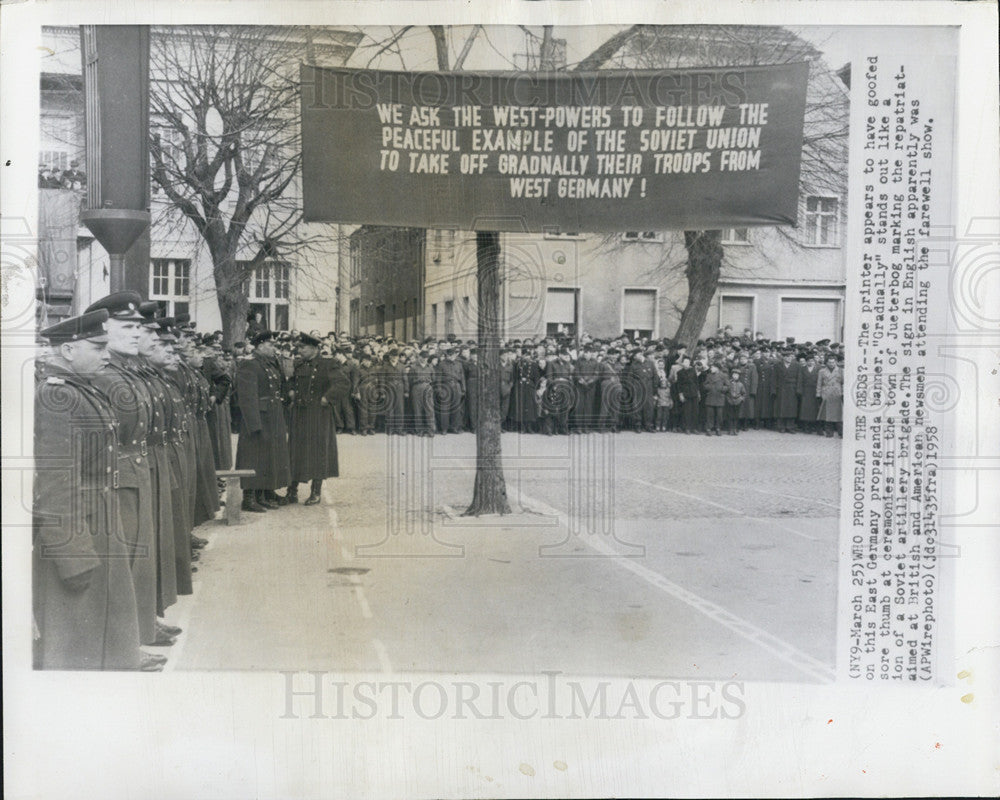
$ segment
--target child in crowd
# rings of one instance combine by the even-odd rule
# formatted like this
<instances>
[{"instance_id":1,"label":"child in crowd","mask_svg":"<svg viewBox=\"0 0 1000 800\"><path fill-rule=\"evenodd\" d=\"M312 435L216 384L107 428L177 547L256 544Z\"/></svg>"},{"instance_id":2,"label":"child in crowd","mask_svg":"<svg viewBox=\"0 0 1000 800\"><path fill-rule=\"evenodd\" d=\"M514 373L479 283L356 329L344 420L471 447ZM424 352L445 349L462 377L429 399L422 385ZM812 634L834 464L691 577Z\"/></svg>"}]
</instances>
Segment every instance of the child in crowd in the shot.
<instances>
[{"instance_id":1,"label":"child in crowd","mask_svg":"<svg viewBox=\"0 0 1000 800\"><path fill-rule=\"evenodd\" d=\"M671 391L666 376L660 379L656 397L656 427L658 431L665 431L669 430L669 422L670 412L673 406L673 401L671 395Z\"/></svg>"},{"instance_id":2,"label":"child in crowd","mask_svg":"<svg viewBox=\"0 0 1000 800\"><path fill-rule=\"evenodd\" d=\"M741 407L746 397L747 391L738 369L732 369L726 395L726 420L728 432L734 436L738 435L739 420Z\"/></svg>"}]
</instances>

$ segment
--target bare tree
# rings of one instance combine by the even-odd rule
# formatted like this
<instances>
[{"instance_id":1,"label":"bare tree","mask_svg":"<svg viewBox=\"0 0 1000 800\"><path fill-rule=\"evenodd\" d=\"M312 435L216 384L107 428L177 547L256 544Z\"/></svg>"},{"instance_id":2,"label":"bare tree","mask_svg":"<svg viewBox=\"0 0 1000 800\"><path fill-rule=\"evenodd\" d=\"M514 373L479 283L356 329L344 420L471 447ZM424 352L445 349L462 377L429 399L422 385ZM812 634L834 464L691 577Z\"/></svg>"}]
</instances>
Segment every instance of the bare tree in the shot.
<instances>
[{"instance_id":1,"label":"bare tree","mask_svg":"<svg viewBox=\"0 0 1000 800\"><path fill-rule=\"evenodd\" d=\"M185 29L157 30L151 40L150 90L152 178L154 187L165 194L167 215L180 215L191 223L205 244L212 259L215 288L227 344L243 337L249 305L248 281L267 260L302 262L331 248L330 236L303 228L299 184L301 164L298 64L323 48L317 42L316 29L260 26L247 27L193 26ZM352 34L336 46L351 51Z\"/></svg>"},{"instance_id":2,"label":"bare tree","mask_svg":"<svg viewBox=\"0 0 1000 800\"><path fill-rule=\"evenodd\" d=\"M758 65L810 62L810 74L806 101L799 195L845 195L849 114L847 89L823 61L820 51L790 30L779 26L663 26L635 25L618 32L575 66L576 70L594 70L603 67L653 69ZM682 233L687 257L680 263L669 248L664 248L659 268L662 277L681 269L687 283L687 298L674 339L690 346L699 338L725 267L733 266L727 262L721 230L693 230ZM802 245L786 228L774 228L793 251ZM621 243L619 236L606 236L605 243L612 250Z\"/></svg>"}]
</instances>

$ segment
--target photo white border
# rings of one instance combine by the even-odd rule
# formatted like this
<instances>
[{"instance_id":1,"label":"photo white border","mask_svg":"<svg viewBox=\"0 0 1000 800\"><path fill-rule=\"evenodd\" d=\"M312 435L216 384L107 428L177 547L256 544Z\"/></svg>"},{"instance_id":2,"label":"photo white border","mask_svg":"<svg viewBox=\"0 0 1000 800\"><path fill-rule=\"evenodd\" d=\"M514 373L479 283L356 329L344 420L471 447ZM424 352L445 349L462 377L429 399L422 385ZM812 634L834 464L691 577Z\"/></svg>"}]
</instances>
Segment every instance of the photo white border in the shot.
<instances>
[{"instance_id":1,"label":"photo white border","mask_svg":"<svg viewBox=\"0 0 1000 800\"><path fill-rule=\"evenodd\" d=\"M746 684L747 713L737 720L615 720L393 721L282 720L283 682L280 675L241 673L99 674L35 673L30 670L30 547L27 511L16 480L3 481L4 736L6 793L11 798L83 796L120 797L552 796L917 795L996 794L1000 672L996 496L974 497L984 472L1000 470L997 453L1000 431L995 414L979 421L978 442L965 438L954 445L978 458L956 459L951 480L955 508L977 508L972 524L951 529L963 549L956 568L953 683L937 687L782 684ZM757 2L600 4L584 2L489 3L485 2L176 2L63 2L4 3L0 11L0 204L5 262L28 246L37 217L38 55L41 25L238 23L383 25L387 23L504 24L753 23L791 25L959 25L959 96L956 121L955 226L960 236L975 219L1000 221L997 78L997 17L996 4L937 2ZM5 359L2 398L5 477L10 478L30 441L31 386L7 371ZM996 413L999 340L995 332L965 337ZM23 287L11 284L13 309L25 301ZM5 328L4 346L28 346Z\"/></svg>"}]
</instances>

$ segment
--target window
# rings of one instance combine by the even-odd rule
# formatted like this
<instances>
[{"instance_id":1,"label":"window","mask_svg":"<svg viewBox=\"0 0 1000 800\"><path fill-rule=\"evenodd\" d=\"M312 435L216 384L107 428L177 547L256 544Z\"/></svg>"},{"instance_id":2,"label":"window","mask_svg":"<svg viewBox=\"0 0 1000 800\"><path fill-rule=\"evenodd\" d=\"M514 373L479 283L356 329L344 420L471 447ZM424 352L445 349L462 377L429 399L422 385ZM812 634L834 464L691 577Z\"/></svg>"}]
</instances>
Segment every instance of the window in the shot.
<instances>
[{"instance_id":1,"label":"window","mask_svg":"<svg viewBox=\"0 0 1000 800\"><path fill-rule=\"evenodd\" d=\"M359 284L361 282L360 249L359 242L353 239L350 244L350 281L352 286Z\"/></svg>"},{"instance_id":2,"label":"window","mask_svg":"<svg viewBox=\"0 0 1000 800\"><path fill-rule=\"evenodd\" d=\"M431 308L431 335L435 337L435 338L439 336L438 319L438 304L434 303Z\"/></svg>"},{"instance_id":3,"label":"window","mask_svg":"<svg viewBox=\"0 0 1000 800\"><path fill-rule=\"evenodd\" d=\"M167 181L172 184L181 180L180 175L186 165L182 132L168 125L153 123L150 127L151 138L159 140L164 165L167 171ZM152 193L156 194L163 191L155 179L151 183ZM151 168L156 163L152 152L149 153Z\"/></svg>"},{"instance_id":4,"label":"window","mask_svg":"<svg viewBox=\"0 0 1000 800\"><path fill-rule=\"evenodd\" d=\"M657 294L656 289L623 289L623 330L626 336L632 339L652 337L656 327L656 316Z\"/></svg>"},{"instance_id":5,"label":"window","mask_svg":"<svg viewBox=\"0 0 1000 800\"><path fill-rule=\"evenodd\" d=\"M622 240L628 242L649 242L662 243L664 239L663 233L655 231L627 231L622 234Z\"/></svg>"},{"instance_id":6,"label":"window","mask_svg":"<svg viewBox=\"0 0 1000 800\"><path fill-rule=\"evenodd\" d=\"M191 261L187 259L152 259L150 274L150 299L158 301L167 316L175 316L185 313L189 313L191 288Z\"/></svg>"},{"instance_id":7,"label":"window","mask_svg":"<svg viewBox=\"0 0 1000 800\"><path fill-rule=\"evenodd\" d=\"M578 290L571 288L558 288L556 289L547 289L544 315L545 313L546 336L552 336L563 335L576 336L578 323Z\"/></svg>"},{"instance_id":8,"label":"window","mask_svg":"<svg viewBox=\"0 0 1000 800\"><path fill-rule=\"evenodd\" d=\"M445 312L444 310L445 318L445 335L448 336L454 334L454 302L448 299L445 303Z\"/></svg>"},{"instance_id":9,"label":"window","mask_svg":"<svg viewBox=\"0 0 1000 800\"><path fill-rule=\"evenodd\" d=\"M782 297L780 307L780 321L778 335L782 338L792 336L797 343L815 342L825 338L840 341L840 300L835 298L788 298Z\"/></svg>"},{"instance_id":10,"label":"window","mask_svg":"<svg viewBox=\"0 0 1000 800\"><path fill-rule=\"evenodd\" d=\"M287 330L289 325L290 269L288 263L276 261L266 261L254 272L249 288L249 297L252 307L256 307L262 312L264 320L272 330ZM248 261L236 262L245 269L248 265Z\"/></svg>"},{"instance_id":11,"label":"window","mask_svg":"<svg viewBox=\"0 0 1000 800\"><path fill-rule=\"evenodd\" d=\"M360 335L360 299L353 299L350 301L349 312L349 331L352 336L356 336Z\"/></svg>"},{"instance_id":12,"label":"window","mask_svg":"<svg viewBox=\"0 0 1000 800\"><path fill-rule=\"evenodd\" d=\"M455 237L455 230L444 230L436 229L431 232L430 244L431 258L435 263L439 263L443 260L449 260L453 257Z\"/></svg>"},{"instance_id":13,"label":"window","mask_svg":"<svg viewBox=\"0 0 1000 800\"><path fill-rule=\"evenodd\" d=\"M754 314L754 296L743 296L721 295L720 300L720 310L719 327L724 328L731 325L734 335L741 335L747 329L754 330L755 325Z\"/></svg>"},{"instance_id":14,"label":"window","mask_svg":"<svg viewBox=\"0 0 1000 800\"><path fill-rule=\"evenodd\" d=\"M585 238L583 234L579 232L559 231L551 230L553 231L546 230L543 234L545 239L551 240L564 239L569 239L576 240Z\"/></svg>"},{"instance_id":15,"label":"window","mask_svg":"<svg viewBox=\"0 0 1000 800\"><path fill-rule=\"evenodd\" d=\"M724 229L722 237L722 243L727 245L740 244L749 244L749 229L745 227L743 228L738 228Z\"/></svg>"},{"instance_id":16,"label":"window","mask_svg":"<svg viewBox=\"0 0 1000 800\"><path fill-rule=\"evenodd\" d=\"M69 169L69 164L72 159L80 150L76 136L75 118L71 115L55 114L43 114L40 119L40 132L41 146L39 163L44 164L55 170L63 171Z\"/></svg>"},{"instance_id":17,"label":"window","mask_svg":"<svg viewBox=\"0 0 1000 800\"><path fill-rule=\"evenodd\" d=\"M839 242L839 203L836 197L807 196L806 200L805 219L803 227L803 243L807 245L820 246L837 246Z\"/></svg>"}]
</instances>

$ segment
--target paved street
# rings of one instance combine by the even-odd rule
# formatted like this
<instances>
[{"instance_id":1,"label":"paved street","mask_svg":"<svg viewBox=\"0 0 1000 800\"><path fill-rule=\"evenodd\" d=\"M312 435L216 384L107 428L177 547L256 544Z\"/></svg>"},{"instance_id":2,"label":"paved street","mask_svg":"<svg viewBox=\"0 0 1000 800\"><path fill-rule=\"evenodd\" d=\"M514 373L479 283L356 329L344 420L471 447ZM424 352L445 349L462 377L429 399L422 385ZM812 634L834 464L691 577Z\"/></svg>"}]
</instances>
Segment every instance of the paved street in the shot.
<instances>
[{"instance_id":1,"label":"paved street","mask_svg":"<svg viewBox=\"0 0 1000 800\"><path fill-rule=\"evenodd\" d=\"M565 674L790 681L828 681L834 665L839 439L749 431L738 438L628 433L574 437L503 435L508 488L516 514L504 518L463 519L460 514L472 496L475 443L472 433L437 437L338 437L342 477L325 482L323 505L244 515L240 527L213 522L197 531L211 540L199 564L194 594L170 609L167 620L186 629L170 653L169 670L311 670L406 672L517 673L558 670Z\"/></svg>"}]
</instances>

